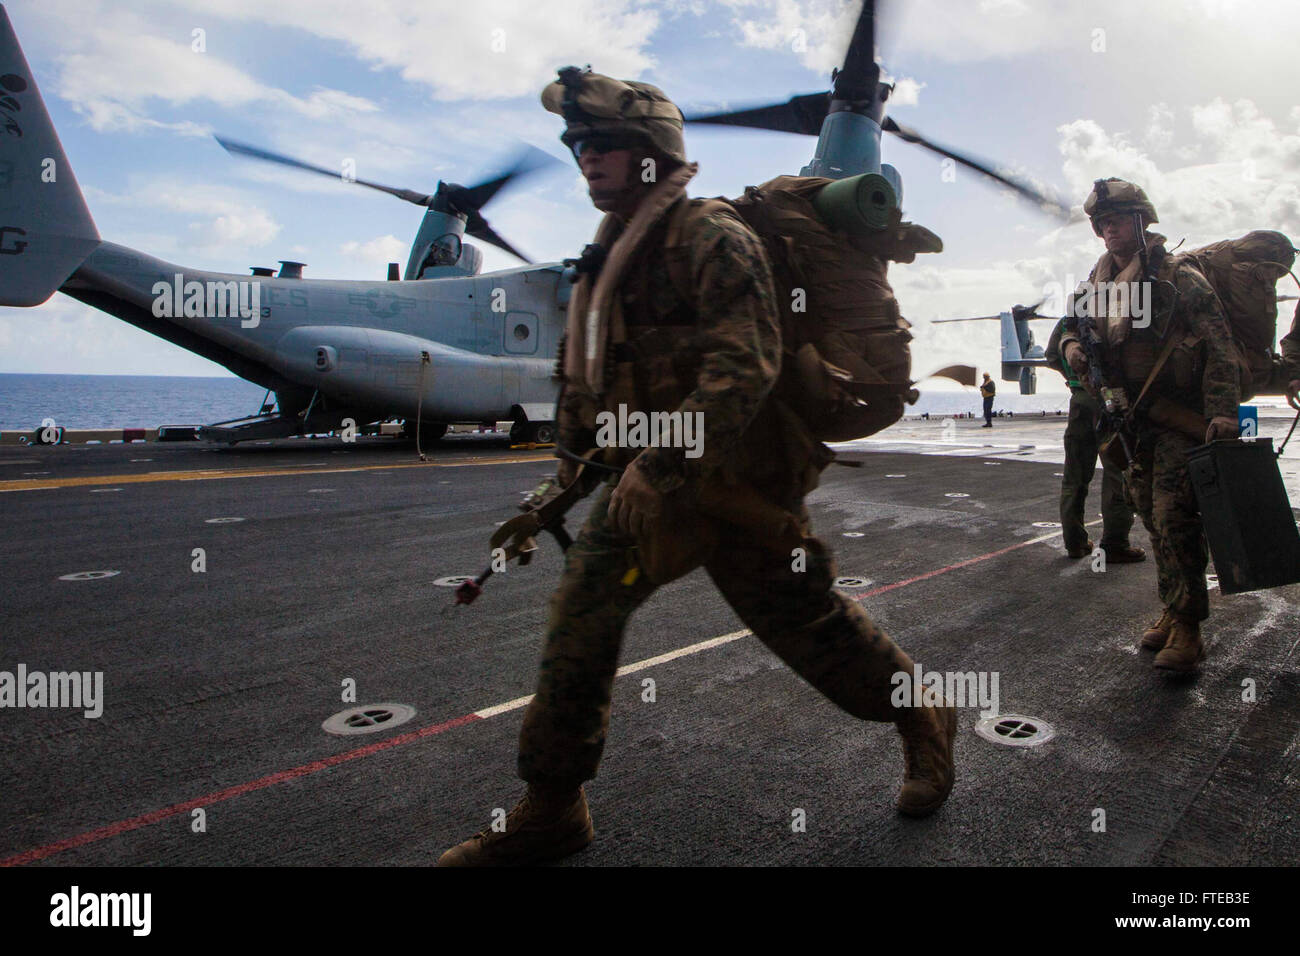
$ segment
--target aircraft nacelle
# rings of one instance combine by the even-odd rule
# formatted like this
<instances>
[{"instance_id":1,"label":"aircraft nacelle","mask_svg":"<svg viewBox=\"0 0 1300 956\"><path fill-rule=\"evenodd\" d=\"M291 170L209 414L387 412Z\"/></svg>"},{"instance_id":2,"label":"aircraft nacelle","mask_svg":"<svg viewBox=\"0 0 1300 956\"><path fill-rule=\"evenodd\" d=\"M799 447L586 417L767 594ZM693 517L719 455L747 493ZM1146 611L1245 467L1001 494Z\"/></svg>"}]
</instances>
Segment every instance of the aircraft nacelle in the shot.
<instances>
[{"instance_id":1,"label":"aircraft nacelle","mask_svg":"<svg viewBox=\"0 0 1300 956\"><path fill-rule=\"evenodd\" d=\"M407 280L463 275L477 275L481 268L483 255L480 250L464 242L466 220L460 216L429 207L425 213L413 244L403 277Z\"/></svg>"}]
</instances>

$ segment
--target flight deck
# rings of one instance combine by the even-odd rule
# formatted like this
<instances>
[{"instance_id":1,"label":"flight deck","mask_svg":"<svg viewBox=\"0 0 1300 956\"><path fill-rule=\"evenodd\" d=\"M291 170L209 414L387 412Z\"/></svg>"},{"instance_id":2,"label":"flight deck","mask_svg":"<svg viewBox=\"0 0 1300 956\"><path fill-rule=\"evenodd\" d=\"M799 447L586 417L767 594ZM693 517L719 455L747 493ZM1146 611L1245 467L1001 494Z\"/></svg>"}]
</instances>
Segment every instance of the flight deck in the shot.
<instances>
[{"instance_id":1,"label":"flight deck","mask_svg":"<svg viewBox=\"0 0 1300 956\"><path fill-rule=\"evenodd\" d=\"M422 865L482 827L523 793L513 765L522 709L533 688L547 606L562 554L549 536L531 565L493 576L474 605L453 607L454 583L488 564L488 535L554 466L549 451L511 448L501 436L453 435L418 462L413 443L385 439L280 441L227 448L195 443L0 448L0 591L5 611L0 671L102 673L101 715L67 707L0 710L0 863L39 865ZM999 864L1296 864L1300 852L1300 586L1229 596L1212 589L1206 663L1190 680L1155 671L1137 639L1158 614L1154 561L1105 569L1065 557L1057 523L1062 419L1015 418L981 431L979 421L905 423L840 451L861 468L830 467L808 502L816 530L835 552L842 586L927 671L997 674L1000 712L1028 722L1024 737L979 734L980 706L961 708L954 793L931 819L902 819L892 806L902 775L902 751L893 728L853 720L804 684L741 625L701 571L663 588L633 618L625 638L604 765L588 789L597 841L561 865ZM1281 463L1293 504L1297 494L1296 440ZM1281 419L1265 421L1263 435L1286 432ZM1095 524L1101 473L1088 500ZM344 710L374 711L349 725ZM1139 521L1133 543L1149 546ZM588 505L569 515L575 531Z\"/></svg>"}]
</instances>

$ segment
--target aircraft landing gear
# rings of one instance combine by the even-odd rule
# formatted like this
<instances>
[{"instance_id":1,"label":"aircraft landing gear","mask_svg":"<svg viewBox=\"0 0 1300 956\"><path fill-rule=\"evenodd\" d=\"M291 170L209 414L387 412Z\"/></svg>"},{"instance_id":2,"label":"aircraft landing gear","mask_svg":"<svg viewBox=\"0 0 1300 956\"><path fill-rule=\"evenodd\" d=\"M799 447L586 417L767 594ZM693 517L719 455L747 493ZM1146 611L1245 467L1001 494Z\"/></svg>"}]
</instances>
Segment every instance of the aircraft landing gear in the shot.
<instances>
[{"instance_id":1,"label":"aircraft landing gear","mask_svg":"<svg viewBox=\"0 0 1300 956\"><path fill-rule=\"evenodd\" d=\"M448 425L444 423L436 423L424 422L420 424L419 437L421 446L432 445L444 437L448 429ZM408 421L403 423L403 435L408 438L415 438L415 422Z\"/></svg>"},{"instance_id":2,"label":"aircraft landing gear","mask_svg":"<svg viewBox=\"0 0 1300 956\"><path fill-rule=\"evenodd\" d=\"M554 422L538 422L516 421L511 428L509 437L512 444L522 444L529 443L548 444L555 441L556 433Z\"/></svg>"}]
</instances>

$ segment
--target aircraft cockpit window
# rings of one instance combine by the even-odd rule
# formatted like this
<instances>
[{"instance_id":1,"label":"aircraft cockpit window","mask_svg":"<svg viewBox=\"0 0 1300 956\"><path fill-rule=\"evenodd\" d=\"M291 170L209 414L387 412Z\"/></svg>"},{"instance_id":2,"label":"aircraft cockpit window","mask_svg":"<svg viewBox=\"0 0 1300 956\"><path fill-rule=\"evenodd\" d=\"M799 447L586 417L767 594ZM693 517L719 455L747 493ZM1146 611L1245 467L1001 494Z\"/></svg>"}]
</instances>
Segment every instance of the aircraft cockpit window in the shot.
<instances>
[{"instance_id":1,"label":"aircraft cockpit window","mask_svg":"<svg viewBox=\"0 0 1300 956\"><path fill-rule=\"evenodd\" d=\"M440 237L433 243L430 253L430 265L439 266L455 265L460 260L462 249L462 240L458 235L449 233Z\"/></svg>"}]
</instances>

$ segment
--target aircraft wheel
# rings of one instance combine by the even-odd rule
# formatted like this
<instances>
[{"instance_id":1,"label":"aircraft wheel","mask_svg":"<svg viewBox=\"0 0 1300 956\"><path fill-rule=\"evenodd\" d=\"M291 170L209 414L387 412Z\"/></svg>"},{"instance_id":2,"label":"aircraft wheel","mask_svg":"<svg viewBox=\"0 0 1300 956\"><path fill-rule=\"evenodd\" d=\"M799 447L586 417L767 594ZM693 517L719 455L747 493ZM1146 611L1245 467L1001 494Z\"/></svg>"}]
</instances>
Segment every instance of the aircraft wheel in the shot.
<instances>
[{"instance_id":1,"label":"aircraft wheel","mask_svg":"<svg viewBox=\"0 0 1300 956\"><path fill-rule=\"evenodd\" d=\"M555 425L549 422L534 423L531 427L531 440L538 443L543 444L551 443L555 441L556 434Z\"/></svg>"},{"instance_id":2,"label":"aircraft wheel","mask_svg":"<svg viewBox=\"0 0 1300 956\"><path fill-rule=\"evenodd\" d=\"M421 445L430 445L436 443L444 437L448 429L448 425L444 423L423 423L420 428L420 435Z\"/></svg>"}]
</instances>

